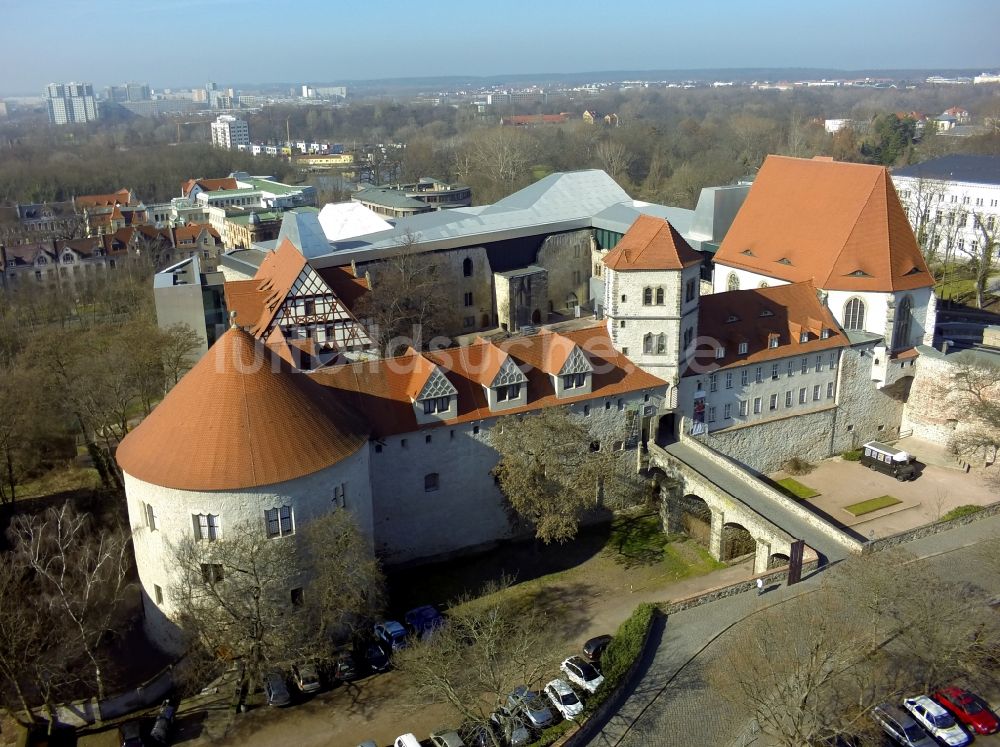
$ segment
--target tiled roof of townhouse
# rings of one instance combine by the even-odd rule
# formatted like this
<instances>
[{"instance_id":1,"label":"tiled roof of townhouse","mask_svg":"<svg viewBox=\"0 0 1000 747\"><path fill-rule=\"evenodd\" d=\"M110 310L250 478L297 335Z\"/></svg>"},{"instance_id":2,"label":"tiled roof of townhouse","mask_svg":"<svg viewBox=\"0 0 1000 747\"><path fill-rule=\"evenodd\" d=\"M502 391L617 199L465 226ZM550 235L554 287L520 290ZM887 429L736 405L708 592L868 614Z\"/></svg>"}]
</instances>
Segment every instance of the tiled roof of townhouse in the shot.
<instances>
[{"instance_id":1,"label":"tiled roof of townhouse","mask_svg":"<svg viewBox=\"0 0 1000 747\"><path fill-rule=\"evenodd\" d=\"M188 197L196 185L202 189L209 192L221 190L234 190L238 188L237 181L234 177L225 177L226 178L203 179L205 178L193 179L189 179L181 184L181 190L182 196Z\"/></svg>"},{"instance_id":2,"label":"tiled roof of townhouse","mask_svg":"<svg viewBox=\"0 0 1000 747\"><path fill-rule=\"evenodd\" d=\"M692 367L700 371L735 367L799 355L803 355L848 346L848 339L828 308L820 302L815 286L808 281L798 283L705 295L700 300L698 328L699 342ZM739 353L741 343L747 343L746 353ZM718 358L720 347L724 353Z\"/></svg>"},{"instance_id":3,"label":"tiled roof of townhouse","mask_svg":"<svg viewBox=\"0 0 1000 747\"><path fill-rule=\"evenodd\" d=\"M718 263L793 282L809 280L823 290L873 291L877 292L905 290L932 286L934 281L920 251L906 215L900 203L887 170L880 166L837 162L827 159L802 159L772 155L767 157L714 259Z\"/></svg>"},{"instance_id":4,"label":"tiled roof of townhouse","mask_svg":"<svg viewBox=\"0 0 1000 747\"><path fill-rule=\"evenodd\" d=\"M680 235L669 222L657 217L646 215L640 215L624 235L617 245L603 259L604 265L616 271L657 270L678 270L701 262L701 258Z\"/></svg>"},{"instance_id":5,"label":"tiled roof of townhouse","mask_svg":"<svg viewBox=\"0 0 1000 747\"><path fill-rule=\"evenodd\" d=\"M367 441L368 429L363 420L338 400L338 391L318 385L305 374L298 373L245 331L234 327L225 332L202 359L188 372L146 419L124 438L117 451L118 463L127 474L149 483L183 490L227 490L273 484L307 475L334 464L356 452Z\"/></svg>"}]
</instances>

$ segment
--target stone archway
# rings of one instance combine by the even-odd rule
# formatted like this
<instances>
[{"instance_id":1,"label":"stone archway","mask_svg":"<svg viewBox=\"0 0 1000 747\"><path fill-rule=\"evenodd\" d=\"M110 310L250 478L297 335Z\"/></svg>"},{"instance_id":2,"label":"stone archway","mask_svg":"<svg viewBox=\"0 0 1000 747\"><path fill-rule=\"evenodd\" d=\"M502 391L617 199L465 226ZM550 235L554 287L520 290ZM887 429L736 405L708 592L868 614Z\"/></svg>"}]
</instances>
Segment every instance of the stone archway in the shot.
<instances>
[{"instance_id":1,"label":"stone archway","mask_svg":"<svg viewBox=\"0 0 1000 747\"><path fill-rule=\"evenodd\" d=\"M726 522L722 527L721 547L719 560L724 562L756 552L756 541L748 530L740 524L733 522Z\"/></svg>"},{"instance_id":2,"label":"stone archway","mask_svg":"<svg viewBox=\"0 0 1000 747\"><path fill-rule=\"evenodd\" d=\"M774 553L769 556L767 563L767 569L779 568L787 566L790 560L788 555L781 553Z\"/></svg>"},{"instance_id":3,"label":"stone archway","mask_svg":"<svg viewBox=\"0 0 1000 747\"><path fill-rule=\"evenodd\" d=\"M681 500L681 525L685 534L706 547L710 546L712 516L711 511L706 501L698 495L692 494L685 494Z\"/></svg>"}]
</instances>

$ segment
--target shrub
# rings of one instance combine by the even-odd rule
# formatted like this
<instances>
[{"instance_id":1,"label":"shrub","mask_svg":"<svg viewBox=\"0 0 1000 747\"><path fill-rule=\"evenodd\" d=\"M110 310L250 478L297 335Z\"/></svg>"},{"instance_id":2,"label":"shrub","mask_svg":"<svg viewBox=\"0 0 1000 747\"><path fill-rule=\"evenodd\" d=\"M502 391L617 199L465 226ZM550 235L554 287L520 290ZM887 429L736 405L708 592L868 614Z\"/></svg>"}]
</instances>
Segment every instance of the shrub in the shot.
<instances>
[{"instance_id":1,"label":"shrub","mask_svg":"<svg viewBox=\"0 0 1000 747\"><path fill-rule=\"evenodd\" d=\"M962 505L951 510L942 516L941 521L948 521L970 515L979 512L982 508L981 506L973 505Z\"/></svg>"},{"instance_id":2,"label":"shrub","mask_svg":"<svg viewBox=\"0 0 1000 747\"><path fill-rule=\"evenodd\" d=\"M798 456L795 456L784 462L783 469L791 475L801 475L806 474L814 469L814 465Z\"/></svg>"},{"instance_id":3,"label":"shrub","mask_svg":"<svg viewBox=\"0 0 1000 747\"><path fill-rule=\"evenodd\" d=\"M547 728L542 731L538 739L530 743L528 747L546 747L556 741L565 734L575 725L574 721L565 720L555 725Z\"/></svg>"},{"instance_id":4,"label":"shrub","mask_svg":"<svg viewBox=\"0 0 1000 747\"><path fill-rule=\"evenodd\" d=\"M841 456L845 461L849 461L854 462L859 461L863 453L862 449L854 449L843 452Z\"/></svg>"},{"instance_id":5,"label":"shrub","mask_svg":"<svg viewBox=\"0 0 1000 747\"><path fill-rule=\"evenodd\" d=\"M601 671L604 677L604 681L593 696L587 703L587 712L591 713L621 685L627 672L641 653L647 633L657 609L656 605L649 603L641 603L619 627L610 643L601 657Z\"/></svg>"}]
</instances>

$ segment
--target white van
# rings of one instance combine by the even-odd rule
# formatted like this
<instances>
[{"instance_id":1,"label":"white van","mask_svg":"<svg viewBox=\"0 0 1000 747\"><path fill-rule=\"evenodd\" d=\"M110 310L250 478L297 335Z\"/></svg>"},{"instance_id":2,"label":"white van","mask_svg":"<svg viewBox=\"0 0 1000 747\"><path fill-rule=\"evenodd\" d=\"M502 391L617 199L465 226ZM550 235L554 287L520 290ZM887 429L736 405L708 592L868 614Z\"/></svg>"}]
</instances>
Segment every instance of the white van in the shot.
<instances>
[{"instance_id":1,"label":"white van","mask_svg":"<svg viewBox=\"0 0 1000 747\"><path fill-rule=\"evenodd\" d=\"M408 733L397 737L394 743L394 747L421 747L420 743L414 734Z\"/></svg>"}]
</instances>

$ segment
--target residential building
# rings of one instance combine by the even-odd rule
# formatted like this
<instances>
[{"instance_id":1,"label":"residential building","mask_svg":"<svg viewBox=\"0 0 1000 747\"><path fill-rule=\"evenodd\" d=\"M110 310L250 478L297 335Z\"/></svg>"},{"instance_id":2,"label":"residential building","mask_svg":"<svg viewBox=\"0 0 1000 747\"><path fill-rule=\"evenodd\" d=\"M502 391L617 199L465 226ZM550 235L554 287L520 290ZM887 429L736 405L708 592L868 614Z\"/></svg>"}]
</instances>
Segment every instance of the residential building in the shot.
<instances>
[{"instance_id":1,"label":"residential building","mask_svg":"<svg viewBox=\"0 0 1000 747\"><path fill-rule=\"evenodd\" d=\"M69 83L52 83L47 86L44 92L50 124L77 124L95 121L100 117L92 84L71 82Z\"/></svg>"},{"instance_id":2,"label":"residential building","mask_svg":"<svg viewBox=\"0 0 1000 747\"><path fill-rule=\"evenodd\" d=\"M246 121L230 115L220 115L211 125L211 136L213 145L229 149L234 149L241 145L246 146L250 145L249 127Z\"/></svg>"},{"instance_id":3,"label":"residential building","mask_svg":"<svg viewBox=\"0 0 1000 747\"><path fill-rule=\"evenodd\" d=\"M75 209L82 217L87 236L111 234L124 227L145 223L148 217L146 208L142 201L130 190L123 188L113 193L107 194L83 195L75 197L73 201Z\"/></svg>"},{"instance_id":4,"label":"residential building","mask_svg":"<svg viewBox=\"0 0 1000 747\"><path fill-rule=\"evenodd\" d=\"M967 259L975 257L991 236L995 243L1000 223L1000 156L953 154L894 170L892 179L913 229L920 241L927 257Z\"/></svg>"},{"instance_id":5,"label":"residential building","mask_svg":"<svg viewBox=\"0 0 1000 747\"><path fill-rule=\"evenodd\" d=\"M129 244L123 237L106 234L100 236L0 247L4 271L3 282L4 289L30 288L36 284L69 288L76 284L84 283L115 267L129 258Z\"/></svg>"},{"instance_id":6,"label":"residential building","mask_svg":"<svg viewBox=\"0 0 1000 747\"><path fill-rule=\"evenodd\" d=\"M464 185L447 183L433 178L423 177L416 183L367 188L353 194L351 198L377 213L394 218L400 218L425 212L471 206L471 189Z\"/></svg>"},{"instance_id":7,"label":"residential building","mask_svg":"<svg viewBox=\"0 0 1000 747\"><path fill-rule=\"evenodd\" d=\"M10 246L37 243L52 239L77 237L84 231L82 219L76 214L72 200L63 202L16 204L10 207L0 207L0 243Z\"/></svg>"}]
</instances>

